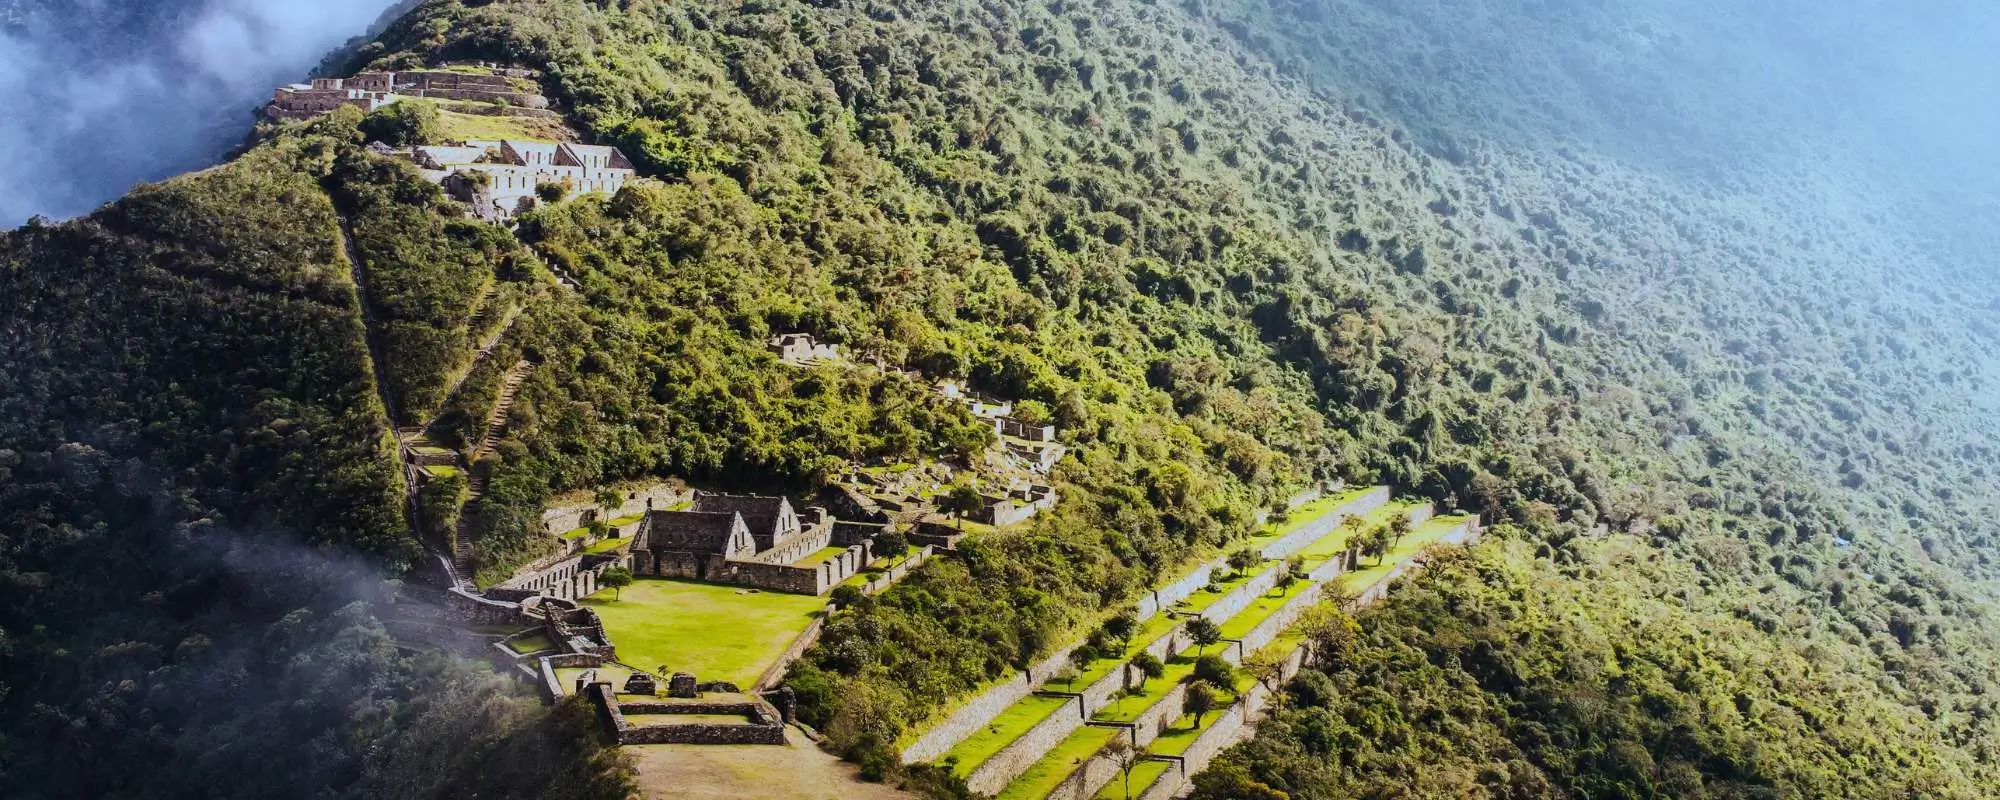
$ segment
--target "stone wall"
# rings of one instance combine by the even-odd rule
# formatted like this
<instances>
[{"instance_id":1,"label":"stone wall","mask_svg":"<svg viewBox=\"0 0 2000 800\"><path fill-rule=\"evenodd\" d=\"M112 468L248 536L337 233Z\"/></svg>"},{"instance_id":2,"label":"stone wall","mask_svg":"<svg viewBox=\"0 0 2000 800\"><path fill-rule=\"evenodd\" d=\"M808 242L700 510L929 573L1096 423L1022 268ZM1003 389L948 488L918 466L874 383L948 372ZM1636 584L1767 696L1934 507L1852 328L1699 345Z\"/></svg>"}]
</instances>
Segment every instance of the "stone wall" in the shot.
<instances>
[{"instance_id":1,"label":"stone wall","mask_svg":"<svg viewBox=\"0 0 2000 800\"><path fill-rule=\"evenodd\" d=\"M1285 572L1285 566L1281 563L1267 567L1261 572L1233 590L1203 611L1201 615L1220 625L1226 622L1275 586L1281 574Z\"/></svg>"},{"instance_id":2,"label":"stone wall","mask_svg":"<svg viewBox=\"0 0 2000 800\"><path fill-rule=\"evenodd\" d=\"M1084 725L1087 715L1075 697L1069 702L978 766L966 779L966 785L973 793L990 796L997 794L1050 750Z\"/></svg>"},{"instance_id":3,"label":"stone wall","mask_svg":"<svg viewBox=\"0 0 2000 800\"><path fill-rule=\"evenodd\" d=\"M1067 665L1072 646L1063 648L1021 673L1015 674L969 700L945 719L903 750L901 756L904 763L932 762L987 724L1008 707L1028 696L1046 680Z\"/></svg>"},{"instance_id":4,"label":"stone wall","mask_svg":"<svg viewBox=\"0 0 2000 800\"><path fill-rule=\"evenodd\" d=\"M1242 659L1268 645L1296 621L1300 615L1320 601L1324 594L1323 584L1315 583L1308 586L1237 641L1235 646L1225 651L1224 656L1233 663L1241 663Z\"/></svg>"},{"instance_id":5,"label":"stone wall","mask_svg":"<svg viewBox=\"0 0 2000 800\"><path fill-rule=\"evenodd\" d=\"M1171 607L1208 584L1213 573L1223 563L1220 559L1202 565L1176 581L1153 591L1141 598L1136 615L1140 622L1149 619L1162 609Z\"/></svg>"},{"instance_id":6,"label":"stone wall","mask_svg":"<svg viewBox=\"0 0 2000 800\"><path fill-rule=\"evenodd\" d=\"M1175 683L1171 689L1133 721L1132 730L1135 744L1139 746L1147 746L1162 734L1182 715L1186 689L1186 683Z\"/></svg>"},{"instance_id":7,"label":"stone wall","mask_svg":"<svg viewBox=\"0 0 2000 800\"><path fill-rule=\"evenodd\" d=\"M1297 530L1266 546L1263 551L1265 558L1283 558L1305 548L1336 529L1347 517L1367 514L1387 504L1391 498L1391 491L1386 487L1376 487L1368 492L1330 511Z\"/></svg>"},{"instance_id":8,"label":"stone wall","mask_svg":"<svg viewBox=\"0 0 2000 800\"><path fill-rule=\"evenodd\" d=\"M863 594L872 595L884 590L930 559L938 551L935 546L925 545L909 558L891 567L880 576L863 584L862 588Z\"/></svg>"},{"instance_id":9,"label":"stone wall","mask_svg":"<svg viewBox=\"0 0 2000 800\"><path fill-rule=\"evenodd\" d=\"M768 564L724 559L720 554L708 557L708 568L702 578L711 581L795 594L818 595L830 590L831 584L827 582L827 570L820 567L798 567L787 564Z\"/></svg>"},{"instance_id":10,"label":"stone wall","mask_svg":"<svg viewBox=\"0 0 2000 800\"><path fill-rule=\"evenodd\" d=\"M1048 800L1091 800L1098 791L1113 780L1121 777L1120 769L1114 760L1100 753L1087 759L1047 795ZM1129 734L1121 733L1114 737L1125 736Z\"/></svg>"},{"instance_id":11,"label":"stone wall","mask_svg":"<svg viewBox=\"0 0 2000 800\"><path fill-rule=\"evenodd\" d=\"M783 745L787 743L784 726L762 707L749 704L741 704L721 713L735 713L739 707L745 715L745 724L701 724L654 726L634 726L626 718L611 684L599 682L588 687L586 695L597 709L601 725L622 745L663 744L736 745ZM656 711L661 704L643 704L645 711ZM716 704L696 704L701 709L716 708ZM716 713L707 711L687 710L678 713Z\"/></svg>"},{"instance_id":12,"label":"stone wall","mask_svg":"<svg viewBox=\"0 0 2000 800\"><path fill-rule=\"evenodd\" d=\"M518 603L485 598L455 587L443 593L445 613L450 617L469 624L490 625L510 625L523 623L521 608Z\"/></svg>"},{"instance_id":13,"label":"stone wall","mask_svg":"<svg viewBox=\"0 0 2000 800\"><path fill-rule=\"evenodd\" d=\"M761 692L774 688L783 680L790 665L802 656L818 639L823 632L828 614L823 614L814 619L788 646L786 650L762 673L753 687L748 691Z\"/></svg>"}]
</instances>

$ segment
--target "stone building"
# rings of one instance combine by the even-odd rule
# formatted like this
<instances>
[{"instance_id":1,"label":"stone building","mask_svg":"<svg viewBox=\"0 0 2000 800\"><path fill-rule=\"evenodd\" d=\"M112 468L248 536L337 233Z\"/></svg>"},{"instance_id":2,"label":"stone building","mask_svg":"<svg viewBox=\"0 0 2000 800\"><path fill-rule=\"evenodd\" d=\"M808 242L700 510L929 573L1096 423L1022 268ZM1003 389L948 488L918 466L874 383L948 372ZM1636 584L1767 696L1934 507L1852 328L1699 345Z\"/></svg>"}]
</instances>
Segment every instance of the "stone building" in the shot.
<instances>
[{"instance_id":1,"label":"stone building","mask_svg":"<svg viewBox=\"0 0 2000 800\"><path fill-rule=\"evenodd\" d=\"M838 345L820 343L812 335L804 333L790 333L773 336L768 343L769 349L785 363L796 366L806 366L826 361L839 361L844 359Z\"/></svg>"},{"instance_id":2,"label":"stone building","mask_svg":"<svg viewBox=\"0 0 2000 800\"><path fill-rule=\"evenodd\" d=\"M500 222L533 205L532 200L542 185L560 185L570 194L598 192L615 193L637 173L629 160L615 147L565 143L512 140L471 140L457 146L421 146L412 149L409 157L429 179L444 186L448 194L473 206L475 217Z\"/></svg>"},{"instance_id":3,"label":"stone building","mask_svg":"<svg viewBox=\"0 0 2000 800\"><path fill-rule=\"evenodd\" d=\"M693 505L686 510L655 510L648 512L630 552L635 574L713 581L792 593L823 594L867 565L870 558L870 525L837 522L822 508L814 507L798 514L787 498L697 492Z\"/></svg>"},{"instance_id":4,"label":"stone building","mask_svg":"<svg viewBox=\"0 0 2000 800\"><path fill-rule=\"evenodd\" d=\"M344 105L352 105L369 112L409 97L500 103L532 109L547 108L548 102L542 95L518 89L509 75L493 69L486 74L446 70L419 70L400 72L365 72L346 78L314 78L309 82L279 87L265 110L271 118L297 120L309 119Z\"/></svg>"}]
</instances>

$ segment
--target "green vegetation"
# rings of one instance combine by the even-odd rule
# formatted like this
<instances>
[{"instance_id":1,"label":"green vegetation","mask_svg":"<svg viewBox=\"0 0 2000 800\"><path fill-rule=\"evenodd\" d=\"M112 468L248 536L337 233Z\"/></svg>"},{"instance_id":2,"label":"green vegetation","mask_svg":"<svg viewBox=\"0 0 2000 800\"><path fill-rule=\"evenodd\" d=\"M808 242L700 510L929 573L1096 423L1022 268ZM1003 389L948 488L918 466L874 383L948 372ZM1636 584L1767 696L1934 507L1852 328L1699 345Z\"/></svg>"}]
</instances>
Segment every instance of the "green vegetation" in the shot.
<instances>
[{"instance_id":1,"label":"green vegetation","mask_svg":"<svg viewBox=\"0 0 2000 800\"><path fill-rule=\"evenodd\" d=\"M515 652L524 655L549 649L553 646L551 641L544 635L538 634L533 636L508 641L507 646Z\"/></svg>"},{"instance_id":2,"label":"green vegetation","mask_svg":"<svg viewBox=\"0 0 2000 800\"><path fill-rule=\"evenodd\" d=\"M1117 728L1086 726L1073 733L1049 751L1000 792L996 796L996 800L1037 800L1048 797L1057 785L1099 752L1115 737L1123 735L1123 729Z\"/></svg>"},{"instance_id":3,"label":"green vegetation","mask_svg":"<svg viewBox=\"0 0 2000 800\"><path fill-rule=\"evenodd\" d=\"M939 1L697 3L425 2L357 52L351 67L490 60L535 68L582 138L619 144L653 181L527 214L516 233L466 220L408 165L365 152L359 112L277 129L233 165L149 187L82 220L7 233L0 249L0 719L24 721L0 743L0 784L23 796L625 796L616 768L574 705L551 710L461 661L396 649L340 566L262 567L355 552L394 572L419 561L388 430L439 416L427 435L452 447L475 443L510 364L535 361L498 447L471 468L488 486L469 522L482 582L549 551L539 512L559 493L669 475L727 487L810 493L848 464L975 457L992 434L918 382L873 369L787 369L763 352L770 333L796 330L1044 410L1073 448L1054 473L1066 502L1025 527L980 533L883 594L842 611L790 677L803 717L873 777L898 777L890 750L965 697L1093 629L1166 575L1257 536L1256 512L1322 478L1381 484L1500 523L1499 543L1392 597L1349 651L1292 685L1292 719L1213 772L1303 795L1981 797L2000 784L2000 670L1983 586L1994 577L1992 367L1991 291L1965 289L1869 190L1814 193L1850 183L1809 157L1711 180L1615 161L1583 144L1454 139L1466 101L1576 110L1591 93L1495 83L1509 42L1537 42L1549 25L1475 4ZM743 672L763 655L668 653L670 626L713 635L720 618L636 613L629 600L597 604L630 632L620 650ZM487 359L472 361L488 290L525 311ZM731 593L707 601L767 609L761 653L809 612ZM1558 8L1605 42L1660 42L1571 2ZM1452 69L1479 76L1461 86L1353 87L1343 82ZM245 542L304 551L295 558L242 559ZM419 513L435 528L451 492L425 492ZM1483 48L1430 34L1478 24ZM553 289L544 262L581 282L575 295ZM1391 546L1390 559L1422 546L1427 526Z\"/></svg>"},{"instance_id":4,"label":"green vegetation","mask_svg":"<svg viewBox=\"0 0 2000 800\"><path fill-rule=\"evenodd\" d=\"M940 759L940 763L953 763L959 775L967 775L1034 726L1053 715L1067 709L1074 714L1075 698L1045 695L1031 695L1001 712L986 726L961 742Z\"/></svg>"},{"instance_id":5,"label":"green vegetation","mask_svg":"<svg viewBox=\"0 0 2000 800\"><path fill-rule=\"evenodd\" d=\"M1127 787L1129 782L1130 798L1138 797L1171 769L1177 768L1171 762L1156 760L1144 760L1135 765L1129 775L1121 775L1103 787L1095 796L1095 800L1128 800Z\"/></svg>"},{"instance_id":6,"label":"green vegetation","mask_svg":"<svg viewBox=\"0 0 2000 800\"><path fill-rule=\"evenodd\" d=\"M812 596L757 592L736 587L651 578L638 580L615 594L608 589L585 599L585 604L599 614L622 662L646 669L664 666L675 672L690 672L702 680L726 680L748 689L824 608L824 601Z\"/></svg>"}]
</instances>

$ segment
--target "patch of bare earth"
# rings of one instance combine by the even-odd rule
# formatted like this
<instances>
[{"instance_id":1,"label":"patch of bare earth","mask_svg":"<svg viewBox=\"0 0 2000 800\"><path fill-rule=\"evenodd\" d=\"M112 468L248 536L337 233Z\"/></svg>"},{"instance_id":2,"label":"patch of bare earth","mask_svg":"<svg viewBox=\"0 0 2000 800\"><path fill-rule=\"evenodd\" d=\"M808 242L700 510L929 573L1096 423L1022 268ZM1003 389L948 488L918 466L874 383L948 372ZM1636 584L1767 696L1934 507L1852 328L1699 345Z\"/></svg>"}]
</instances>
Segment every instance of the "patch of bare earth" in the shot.
<instances>
[{"instance_id":1,"label":"patch of bare earth","mask_svg":"<svg viewBox=\"0 0 2000 800\"><path fill-rule=\"evenodd\" d=\"M759 746L647 745L623 747L622 751L634 759L641 796L647 800L734 800L772 798L807 800L912 800L912 796L884 785L862 781L855 767L815 748L804 736L792 729L786 746Z\"/></svg>"}]
</instances>

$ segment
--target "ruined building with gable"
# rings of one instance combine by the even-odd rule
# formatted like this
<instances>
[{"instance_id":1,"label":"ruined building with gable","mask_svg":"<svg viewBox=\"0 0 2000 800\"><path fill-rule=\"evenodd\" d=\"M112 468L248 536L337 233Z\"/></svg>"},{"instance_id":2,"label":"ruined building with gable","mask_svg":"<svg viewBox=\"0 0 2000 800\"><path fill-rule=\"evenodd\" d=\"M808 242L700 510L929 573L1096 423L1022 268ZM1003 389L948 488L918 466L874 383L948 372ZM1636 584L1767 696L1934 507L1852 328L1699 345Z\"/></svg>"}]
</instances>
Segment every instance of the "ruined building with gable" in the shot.
<instances>
[{"instance_id":1,"label":"ruined building with gable","mask_svg":"<svg viewBox=\"0 0 2000 800\"><path fill-rule=\"evenodd\" d=\"M835 520L824 508L810 507L800 514L786 498L700 492L687 510L649 510L630 551L634 574L701 580L800 594L824 594L866 566L872 558L872 540L885 526Z\"/></svg>"}]
</instances>

